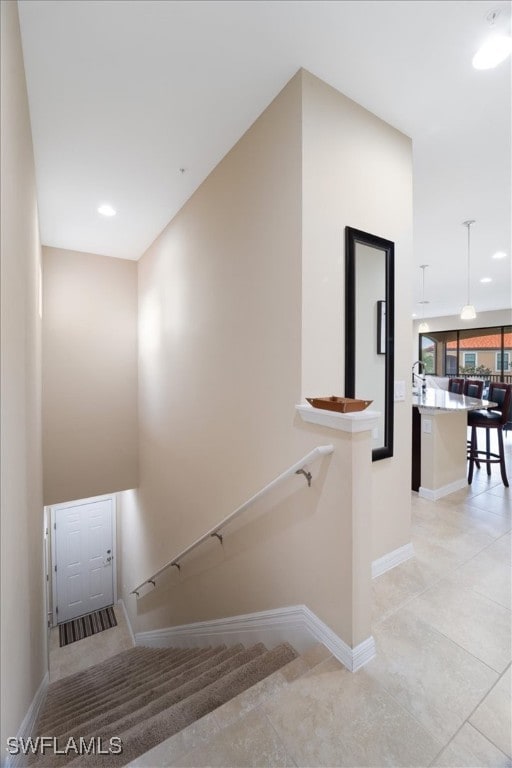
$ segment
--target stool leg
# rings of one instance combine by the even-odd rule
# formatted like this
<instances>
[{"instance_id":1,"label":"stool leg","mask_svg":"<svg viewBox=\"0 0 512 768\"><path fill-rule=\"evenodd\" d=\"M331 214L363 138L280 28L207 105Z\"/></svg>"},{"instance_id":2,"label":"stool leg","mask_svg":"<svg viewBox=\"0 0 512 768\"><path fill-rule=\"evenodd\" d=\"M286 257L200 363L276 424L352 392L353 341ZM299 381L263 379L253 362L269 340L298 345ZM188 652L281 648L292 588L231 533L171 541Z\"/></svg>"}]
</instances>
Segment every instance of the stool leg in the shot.
<instances>
[{"instance_id":1,"label":"stool leg","mask_svg":"<svg viewBox=\"0 0 512 768\"><path fill-rule=\"evenodd\" d=\"M471 431L471 435L469 455L469 460L468 483L471 485L473 477L474 466L475 460L475 452L477 448L476 437L476 428L472 426Z\"/></svg>"},{"instance_id":2,"label":"stool leg","mask_svg":"<svg viewBox=\"0 0 512 768\"><path fill-rule=\"evenodd\" d=\"M501 475L503 483L507 488L509 485L506 472L505 457L503 438L503 432L500 426L497 431L498 433L499 456L500 458L500 467Z\"/></svg>"},{"instance_id":3,"label":"stool leg","mask_svg":"<svg viewBox=\"0 0 512 768\"><path fill-rule=\"evenodd\" d=\"M490 431L491 430L487 429L485 430L486 434L486 459L489 460L490 456ZM487 465L487 473L490 477L491 473L491 466L488 460L486 467Z\"/></svg>"}]
</instances>

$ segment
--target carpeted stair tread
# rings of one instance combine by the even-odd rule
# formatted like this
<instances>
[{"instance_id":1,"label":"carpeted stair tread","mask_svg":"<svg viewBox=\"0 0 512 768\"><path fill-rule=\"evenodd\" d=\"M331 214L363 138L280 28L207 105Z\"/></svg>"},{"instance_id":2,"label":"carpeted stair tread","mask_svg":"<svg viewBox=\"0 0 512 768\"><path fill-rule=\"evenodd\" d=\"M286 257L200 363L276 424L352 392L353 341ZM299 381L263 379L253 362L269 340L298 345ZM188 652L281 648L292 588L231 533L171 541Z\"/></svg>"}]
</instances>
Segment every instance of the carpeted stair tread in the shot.
<instances>
[{"instance_id":1,"label":"carpeted stair tread","mask_svg":"<svg viewBox=\"0 0 512 768\"><path fill-rule=\"evenodd\" d=\"M134 697L139 691L144 690L154 685L159 685L200 665L208 664L209 660L225 648L220 647L216 649L201 649L193 655L187 654L187 661L177 660L174 665L167 665L164 659L155 666L154 662L140 668L136 668L127 674L123 671L120 680L116 674L98 690L94 685L87 692L87 702L85 708L81 698L74 698L72 706L66 701L51 709L51 717L41 718L38 727L38 733L49 729L55 734L61 733L68 729L63 725L69 723L78 712L82 716L97 710L101 712L110 709L112 701L116 705L127 699Z\"/></svg>"},{"instance_id":2,"label":"carpeted stair tread","mask_svg":"<svg viewBox=\"0 0 512 768\"><path fill-rule=\"evenodd\" d=\"M148 663L167 658L170 662L170 657L165 655L166 649L158 649L137 647L130 649L100 663L50 684L48 694L54 702L75 699L78 691L84 686L88 689L96 681L100 684L104 682L117 670L120 674L123 670L128 673L136 667L139 662Z\"/></svg>"},{"instance_id":3,"label":"carpeted stair tread","mask_svg":"<svg viewBox=\"0 0 512 768\"><path fill-rule=\"evenodd\" d=\"M78 742L81 738L87 743L93 738L107 743L112 736L121 737L123 744L121 755L110 754L75 756L72 752L68 755L50 754L32 756L29 762L39 768L69 765L82 765L92 768L97 765L114 767L124 765L239 694L297 657L296 652L286 643L269 651L261 644L245 649L241 646L228 648L179 650L175 649L134 648L80 673L52 684L35 733L56 737L60 749L72 738Z\"/></svg>"},{"instance_id":4,"label":"carpeted stair tread","mask_svg":"<svg viewBox=\"0 0 512 768\"><path fill-rule=\"evenodd\" d=\"M171 649L136 648L130 650L130 654L117 661L117 656L112 659L111 666L104 662L77 673L76 680L74 675L51 684L49 690L49 696L55 704L76 701L82 690L88 692L94 685L98 693L107 689L112 679L116 674L119 679L124 679L123 676L136 674L152 665L156 670L181 663L185 660L208 649L198 649L183 651L178 654L170 652ZM137 654L132 652L138 650Z\"/></svg>"},{"instance_id":5,"label":"carpeted stair tread","mask_svg":"<svg viewBox=\"0 0 512 768\"><path fill-rule=\"evenodd\" d=\"M211 667L200 675L191 679L184 679L182 685L175 689L160 695L155 691L149 691L148 701L145 705L141 704L134 709L131 702L124 707L124 712L113 717L107 712L101 723L98 721L81 723L77 722L73 728L63 734L52 734L58 737L59 744L65 744L71 736L76 739L82 737L87 740L93 737L101 737L107 740L113 734L117 735L122 732L157 714L199 691L221 678L228 673L265 654L266 650L264 644L258 644L247 650L242 650L233 654L224 661ZM66 764L73 756L49 760L43 759L40 764L50 766Z\"/></svg>"},{"instance_id":6,"label":"carpeted stair tread","mask_svg":"<svg viewBox=\"0 0 512 768\"><path fill-rule=\"evenodd\" d=\"M121 738L123 745L123 751L121 755L88 756L87 767L104 766L110 768L124 765L220 706L279 669L298 656L292 647L284 643L233 670L194 694L121 732L116 729L115 734ZM73 767L82 764L84 758L75 758L68 764Z\"/></svg>"},{"instance_id":7,"label":"carpeted stair tread","mask_svg":"<svg viewBox=\"0 0 512 768\"><path fill-rule=\"evenodd\" d=\"M47 704L38 723L45 726L53 725L55 719L60 711L72 710L84 702L85 698L97 698L106 697L132 679L136 679L139 675L160 673L171 666L165 656L156 657L152 654L148 656L143 654L129 664L113 665L112 669L103 671L99 674L93 673L73 689L68 687L64 690L54 691L53 686L58 686L61 681L49 685L49 694L46 700Z\"/></svg>"},{"instance_id":8,"label":"carpeted stair tread","mask_svg":"<svg viewBox=\"0 0 512 768\"><path fill-rule=\"evenodd\" d=\"M242 646L235 648L224 648L214 649L205 657L201 655L201 662L195 663L191 661L184 665L180 665L178 669L149 679L145 682L130 689L129 684L117 695L105 701L100 700L92 703L88 702L86 707L69 714L65 713L60 721L56 721L52 729L52 733L58 736L69 733L78 727L83 730L86 726L89 730L100 727L106 722L111 722L116 715L120 717L167 693L200 675L205 671L232 657L241 650Z\"/></svg>"},{"instance_id":9,"label":"carpeted stair tread","mask_svg":"<svg viewBox=\"0 0 512 768\"><path fill-rule=\"evenodd\" d=\"M165 676L174 675L209 658L214 654L220 652L221 648L217 649L200 649L194 654L188 654L186 659L175 660L172 664L167 663L165 657L157 661L151 659L148 663L143 656L130 670L115 671L106 679L104 675L99 686L94 683L79 690L79 696L59 702L57 706L52 707L52 714L51 727L56 728L60 710L64 712L67 720L74 712L83 708L82 694L86 695L90 706L101 701L105 705L110 701L139 686L146 686L153 680L158 680Z\"/></svg>"}]
</instances>

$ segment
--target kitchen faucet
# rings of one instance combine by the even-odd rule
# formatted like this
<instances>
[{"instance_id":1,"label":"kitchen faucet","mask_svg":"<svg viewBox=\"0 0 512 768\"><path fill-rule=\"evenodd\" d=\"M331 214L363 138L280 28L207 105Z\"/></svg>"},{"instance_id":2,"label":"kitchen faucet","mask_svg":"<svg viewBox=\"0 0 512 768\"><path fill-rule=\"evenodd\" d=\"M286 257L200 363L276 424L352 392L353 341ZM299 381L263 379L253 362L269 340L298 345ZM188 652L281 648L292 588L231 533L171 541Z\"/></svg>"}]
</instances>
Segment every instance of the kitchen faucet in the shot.
<instances>
[{"instance_id":1,"label":"kitchen faucet","mask_svg":"<svg viewBox=\"0 0 512 768\"><path fill-rule=\"evenodd\" d=\"M412 370L412 385L414 388L416 377L422 381L421 388L424 393L426 390L425 364L422 360L418 360L413 363ZM418 370L423 370L423 374L419 373L415 371L416 366L418 366Z\"/></svg>"}]
</instances>

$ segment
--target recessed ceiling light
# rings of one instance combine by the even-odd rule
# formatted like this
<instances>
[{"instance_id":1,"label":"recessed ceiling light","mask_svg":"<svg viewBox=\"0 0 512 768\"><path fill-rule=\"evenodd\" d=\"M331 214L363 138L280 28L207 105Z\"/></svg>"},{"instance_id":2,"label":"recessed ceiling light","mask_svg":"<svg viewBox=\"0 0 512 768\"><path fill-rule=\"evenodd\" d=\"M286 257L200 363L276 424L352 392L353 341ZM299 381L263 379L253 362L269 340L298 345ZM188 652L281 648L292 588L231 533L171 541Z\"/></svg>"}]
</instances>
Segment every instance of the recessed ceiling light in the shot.
<instances>
[{"instance_id":1,"label":"recessed ceiling light","mask_svg":"<svg viewBox=\"0 0 512 768\"><path fill-rule=\"evenodd\" d=\"M107 204L104 204L97 208L98 213L99 213L104 216L111 217L116 215L116 211L111 205Z\"/></svg>"},{"instance_id":2,"label":"recessed ceiling light","mask_svg":"<svg viewBox=\"0 0 512 768\"><path fill-rule=\"evenodd\" d=\"M492 278L490 277L484 277L480 279L481 284L482 283L488 283L492 282Z\"/></svg>"},{"instance_id":3,"label":"recessed ceiling light","mask_svg":"<svg viewBox=\"0 0 512 768\"><path fill-rule=\"evenodd\" d=\"M507 58L512 50L512 38L508 36L495 34L488 38L482 45L474 56L472 62L474 68L480 70L490 69L495 67Z\"/></svg>"},{"instance_id":4,"label":"recessed ceiling light","mask_svg":"<svg viewBox=\"0 0 512 768\"><path fill-rule=\"evenodd\" d=\"M489 69L495 67L507 58L512 51L512 36L498 32L496 23L502 10L496 8L489 10L485 17L488 25L492 31L489 37L487 37L474 56L472 62L475 69Z\"/></svg>"},{"instance_id":5,"label":"recessed ceiling light","mask_svg":"<svg viewBox=\"0 0 512 768\"><path fill-rule=\"evenodd\" d=\"M503 251L499 251L495 253L494 253L492 258L495 259L502 259L506 257L506 253Z\"/></svg>"},{"instance_id":6,"label":"recessed ceiling light","mask_svg":"<svg viewBox=\"0 0 512 768\"><path fill-rule=\"evenodd\" d=\"M417 314L416 313L412 313L412 318L416 318L417 316Z\"/></svg>"}]
</instances>

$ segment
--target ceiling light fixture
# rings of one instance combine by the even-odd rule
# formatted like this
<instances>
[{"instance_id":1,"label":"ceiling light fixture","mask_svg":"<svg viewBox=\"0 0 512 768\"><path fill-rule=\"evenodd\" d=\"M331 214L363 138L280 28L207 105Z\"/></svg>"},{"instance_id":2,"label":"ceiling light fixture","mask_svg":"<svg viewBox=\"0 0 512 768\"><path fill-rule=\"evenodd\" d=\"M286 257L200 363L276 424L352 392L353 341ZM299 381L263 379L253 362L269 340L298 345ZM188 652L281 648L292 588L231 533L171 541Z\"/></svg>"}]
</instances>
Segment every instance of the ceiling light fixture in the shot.
<instances>
[{"instance_id":1,"label":"ceiling light fixture","mask_svg":"<svg viewBox=\"0 0 512 768\"><path fill-rule=\"evenodd\" d=\"M494 253L492 257L494 259L501 259L506 258L506 253L503 251L499 251L495 253Z\"/></svg>"},{"instance_id":2,"label":"ceiling light fixture","mask_svg":"<svg viewBox=\"0 0 512 768\"><path fill-rule=\"evenodd\" d=\"M111 217L116 215L116 211L111 205L107 204L102 204L104 205L99 206L97 210L100 214L107 217Z\"/></svg>"},{"instance_id":3,"label":"ceiling light fixture","mask_svg":"<svg viewBox=\"0 0 512 768\"><path fill-rule=\"evenodd\" d=\"M490 277L484 277L480 279L480 283L488 283L492 282L492 278Z\"/></svg>"},{"instance_id":4,"label":"ceiling light fixture","mask_svg":"<svg viewBox=\"0 0 512 768\"><path fill-rule=\"evenodd\" d=\"M512 50L512 39L509 35L493 32L482 44L474 56L472 62L474 68L481 70L490 69L495 67L506 59ZM493 28L500 11L497 9L491 11L486 15L486 19L490 27Z\"/></svg>"},{"instance_id":5,"label":"ceiling light fixture","mask_svg":"<svg viewBox=\"0 0 512 768\"><path fill-rule=\"evenodd\" d=\"M476 311L470 300L470 228L473 223L475 223L475 220L468 220L462 223L467 227L468 235L467 264L467 304L463 306L460 315L460 319L465 320L471 320L476 318Z\"/></svg>"},{"instance_id":6,"label":"ceiling light fixture","mask_svg":"<svg viewBox=\"0 0 512 768\"><path fill-rule=\"evenodd\" d=\"M425 269L429 266L426 264L420 265L422 272L422 300L419 302L422 306L422 321L418 328L418 333L425 333L429 331L429 327L427 323L424 318L424 310L425 304L428 304L429 302L425 300Z\"/></svg>"}]
</instances>

